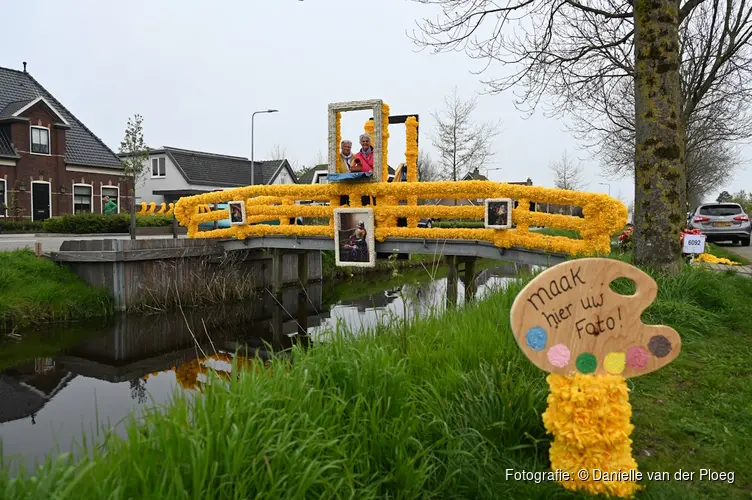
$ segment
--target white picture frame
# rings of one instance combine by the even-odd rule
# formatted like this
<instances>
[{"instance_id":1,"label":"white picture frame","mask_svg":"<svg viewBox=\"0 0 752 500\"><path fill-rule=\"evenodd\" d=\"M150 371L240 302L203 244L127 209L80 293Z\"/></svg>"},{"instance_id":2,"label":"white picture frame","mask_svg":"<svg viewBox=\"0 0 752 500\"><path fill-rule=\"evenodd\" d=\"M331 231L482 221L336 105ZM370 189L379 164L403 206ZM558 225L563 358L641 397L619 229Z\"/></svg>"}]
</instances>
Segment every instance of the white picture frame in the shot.
<instances>
[{"instance_id":1,"label":"white picture frame","mask_svg":"<svg viewBox=\"0 0 752 500\"><path fill-rule=\"evenodd\" d=\"M382 182L382 143L383 139L382 134L383 120L382 111L383 101L379 99L371 99L373 100L354 101L331 103L328 106L328 161L329 165L328 174L336 174L336 160L340 153L340 144L337 143L336 130L336 114L352 111L371 110L373 114L374 128L374 137L372 137L372 142L374 158L374 165L373 174L371 178L373 182ZM358 151L360 147L357 136L352 138L354 153Z\"/></svg>"},{"instance_id":2,"label":"white picture frame","mask_svg":"<svg viewBox=\"0 0 752 500\"><path fill-rule=\"evenodd\" d=\"M486 199L484 202L484 224L486 228L497 229L509 229L513 226L512 217L512 212L514 205L513 199L507 198L497 198L495 199ZM499 212L494 211L498 208L503 208L506 215L505 219Z\"/></svg>"},{"instance_id":3,"label":"white picture frame","mask_svg":"<svg viewBox=\"0 0 752 500\"><path fill-rule=\"evenodd\" d=\"M228 205L229 218L230 225L245 225L247 222L245 201L229 201L227 205Z\"/></svg>"},{"instance_id":4,"label":"white picture frame","mask_svg":"<svg viewBox=\"0 0 752 500\"><path fill-rule=\"evenodd\" d=\"M335 264L339 267L376 267L376 255L374 231L375 223L373 208L340 208L334 209L335 229L334 237L335 249ZM355 239L356 230L362 221L367 236L357 243ZM367 248L363 250L361 246L364 242ZM364 258L368 260L360 260Z\"/></svg>"}]
</instances>

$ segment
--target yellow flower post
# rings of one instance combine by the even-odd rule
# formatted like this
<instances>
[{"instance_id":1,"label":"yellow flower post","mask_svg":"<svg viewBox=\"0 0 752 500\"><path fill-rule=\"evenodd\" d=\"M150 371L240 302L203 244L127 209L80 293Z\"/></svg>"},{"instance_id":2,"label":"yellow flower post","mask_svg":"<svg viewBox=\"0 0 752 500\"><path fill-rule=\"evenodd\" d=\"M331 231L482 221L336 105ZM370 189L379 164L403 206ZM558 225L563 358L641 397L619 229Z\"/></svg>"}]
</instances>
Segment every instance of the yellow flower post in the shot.
<instances>
[{"instance_id":1,"label":"yellow flower post","mask_svg":"<svg viewBox=\"0 0 752 500\"><path fill-rule=\"evenodd\" d=\"M515 338L525 354L536 366L550 373L547 378L550 389L547 409L543 416L544 426L555 437L550 449L551 468L561 474L564 488L627 498L639 491L641 475L632 454L630 435L633 429L626 379L650 373L672 362L681 352L680 334L668 326L642 324L640 316L657 296L657 285L652 278L634 266L616 260L592 258L565 262L546 270L529 283L516 298L511 311L511 323ZM632 279L638 288L632 296L619 295L610 289L610 282L621 277Z\"/></svg>"}]
</instances>

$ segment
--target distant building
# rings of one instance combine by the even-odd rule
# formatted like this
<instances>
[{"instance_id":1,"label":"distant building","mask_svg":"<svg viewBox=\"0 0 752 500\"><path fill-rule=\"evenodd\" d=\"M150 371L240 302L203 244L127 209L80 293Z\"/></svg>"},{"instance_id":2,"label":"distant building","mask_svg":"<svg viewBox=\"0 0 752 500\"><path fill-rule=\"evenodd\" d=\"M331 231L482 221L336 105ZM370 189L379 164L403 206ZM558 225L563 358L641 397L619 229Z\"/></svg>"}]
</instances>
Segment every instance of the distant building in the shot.
<instances>
[{"instance_id":1,"label":"distant building","mask_svg":"<svg viewBox=\"0 0 752 500\"><path fill-rule=\"evenodd\" d=\"M248 158L189 150L166 146L159 149L151 150L147 161L148 169L145 179L136 189L136 202L173 203L181 197L251 185L251 162ZM254 181L255 185L296 184L298 180L288 161L284 160L254 161Z\"/></svg>"},{"instance_id":2,"label":"distant building","mask_svg":"<svg viewBox=\"0 0 752 500\"><path fill-rule=\"evenodd\" d=\"M102 212L102 197L107 195L122 208L130 206L128 183L122 181L123 173L118 156L59 101L27 72L25 62L23 71L0 67L0 217L15 215L38 221L60 214ZM8 210L2 210L4 204Z\"/></svg>"}]
</instances>

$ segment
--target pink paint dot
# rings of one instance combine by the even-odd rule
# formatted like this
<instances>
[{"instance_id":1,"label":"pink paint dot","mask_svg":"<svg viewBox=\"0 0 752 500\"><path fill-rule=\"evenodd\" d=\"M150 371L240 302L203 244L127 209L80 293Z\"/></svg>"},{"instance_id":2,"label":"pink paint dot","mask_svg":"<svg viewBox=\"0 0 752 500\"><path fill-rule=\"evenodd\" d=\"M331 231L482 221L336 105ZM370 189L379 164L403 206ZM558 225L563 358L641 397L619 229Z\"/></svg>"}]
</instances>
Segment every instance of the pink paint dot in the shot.
<instances>
[{"instance_id":1,"label":"pink paint dot","mask_svg":"<svg viewBox=\"0 0 752 500\"><path fill-rule=\"evenodd\" d=\"M648 362L650 355L647 350L641 347L632 347L627 350L626 356L627 360L627 365L631 368L636 369L640 369L645 368Z\"/></svg>"},{"instance_id":2,"label":"pink paint dot","mask_svg":"<svg viewBox=\"0 0 752 500\"><path fill-rule=\"evenodd\" d=\"M549 362L554 366L560 368L567 366L570 360L571 354L569 348L563 344L558 344L553 346L548 350L547 355Z\"/></svg>"}]
</instances>

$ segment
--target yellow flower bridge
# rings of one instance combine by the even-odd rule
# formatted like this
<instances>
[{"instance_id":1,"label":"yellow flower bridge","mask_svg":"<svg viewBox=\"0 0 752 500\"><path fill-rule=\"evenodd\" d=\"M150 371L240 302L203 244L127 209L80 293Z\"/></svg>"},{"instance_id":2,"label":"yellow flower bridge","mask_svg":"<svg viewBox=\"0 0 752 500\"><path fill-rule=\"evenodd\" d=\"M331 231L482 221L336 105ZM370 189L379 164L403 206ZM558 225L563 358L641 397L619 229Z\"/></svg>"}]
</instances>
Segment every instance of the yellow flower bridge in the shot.
<instances>
[{"instance_id":1,"label":"yellow flower bridge","mask_svg":"<svg viewBox=\"0 0 752 500\"><path fill-rule=\"evenodd\" d=\"M434 242L446 248L460 242L486 248L507 249L564 256L585 253L610 253L610 236L623 228L627 220L627 209L623 203L603 194L483 181L466 181L418 182L417 169L418 143L418 119L414 116L402 117L406 132L405 165L407 169L406 181L399 174L389 183L387 163L390 115L388 106L379 100L330 104L329 109L329 176L345 171L339 153L341 111L374 109L375 118L365 123L364 130L372 135L375 161L373 178L365 181L304 185L270 185L242 187L181 198L174 206L174 214L180 224L188 228L188 238L217 238L236 242L235 246L257 247L247 240L266 239L265 248L273 247L270 237L278 244L284 239L295 242L284 247L310 250L328 248L320 240L327 240L332 249L335 229L334 211L347 195L350 208L361 208L361 197L373 198L374 235L381 248L413 248L405 242ZM422 228L417 225L420 218L486 220L486 206L421 204L430 200L475 200L482 199L515 199L516 207L511 210L512 228ZM230 218L229 209L209 210L206 206L233 201L245 203L245 222L225 228L199 232L199 225ZM530 211L530 202L582 207L583 217ZM543 227L576 231L581 238L544 235L530 228ZM141 213L172 213L173 207L144 204ZM290 224L298 218L318 219L319 224L307 225ZM399 218L407 220L406 227L398 227ZM454 255L471 256L466 249ZM387 245L391 240L402 245ZM448 249L444 255L452 255Z\"/></svg>"}]
</instances>

